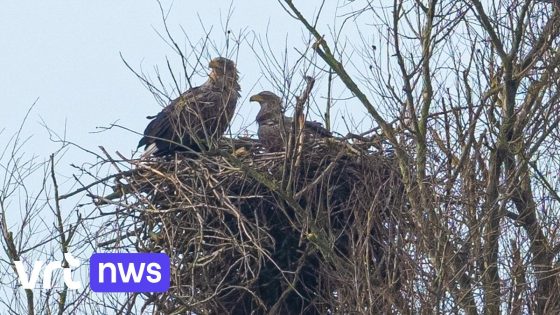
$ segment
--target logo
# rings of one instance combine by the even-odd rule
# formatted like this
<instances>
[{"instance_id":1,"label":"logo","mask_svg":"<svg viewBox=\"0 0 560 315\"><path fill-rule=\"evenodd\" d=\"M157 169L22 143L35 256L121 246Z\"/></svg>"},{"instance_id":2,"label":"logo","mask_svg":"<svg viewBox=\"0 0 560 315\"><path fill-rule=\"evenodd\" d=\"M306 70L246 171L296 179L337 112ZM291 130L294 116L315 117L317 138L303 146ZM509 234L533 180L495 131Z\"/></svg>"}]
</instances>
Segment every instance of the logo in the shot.
<instances>
[{"instance_id":1,"label":"logo","mask_svg":"<svg viewBox=\"0 0 560 315\"><path fill-rule=\"evenodd\" d=\"M170 261L168 256L163 253L96 253L91 256L90 261L90 287L95 292L162 292L167 291L170 285Z\"/></svg>"},{"instance_id":2,"label":"logo","mask_svg":"<svg viewBox=\"0 0 560 315\"><path fill-rule=\"evenodd\" d=\"M69 289L81 289L81 281L73 281L71 267L76 268L80 267L80 261L76 259L69 253L65 253L64 256L70 267L65 268L62 267L62 261L49 262L44 269L43 274L43 289L50 289L52 286L52 275L55 269L63 269L63 276L64 282ZM31 274L28 276L22 261L14 261L15 266L18 277L21 284L24 289L34 289L39 276L40 271L43 266L43 261L35 261Z\"/></svg>"}]
</instances>

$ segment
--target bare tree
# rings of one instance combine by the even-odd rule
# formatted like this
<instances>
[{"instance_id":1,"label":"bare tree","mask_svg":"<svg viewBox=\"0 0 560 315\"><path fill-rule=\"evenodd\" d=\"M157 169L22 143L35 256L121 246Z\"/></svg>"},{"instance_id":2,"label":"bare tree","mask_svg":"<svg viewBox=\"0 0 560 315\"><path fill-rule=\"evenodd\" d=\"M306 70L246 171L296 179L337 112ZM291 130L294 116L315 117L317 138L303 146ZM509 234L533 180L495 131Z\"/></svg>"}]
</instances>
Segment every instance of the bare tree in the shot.
<instances>
[{"instance_id":1,"label":"bare tree","mask_svg":"<svg viewBox=\"0 0 560 315\"><path fill-rule=\"evenodd\" d=\"M14 314L26 309L32 315L38 307L67 311L70 307L124 313L141 310L155 313L220 314L340 314L355 313L552 314L560 311L558 277L558 201L560 94L560 4L553 1L396 1L385 4L366 0L342 1L332 23L323 23L324 0L314 16L305 16L293 0L281 0L280 6L306 29L307 39L292 60L286 52L273 52L265 40L257 36L251 45L267 82L294 111L293 127L284 152L269 153L257 139L229 134L214 151L141 160L101 151L95 167L112 167L111 175L101 176L87 165L77 167L82 176L74 178L81 187L67 194L59 194L55 169L57 154L41 164L21 159L19 134L15 137L2 169L6 178L1 193L3 243L10 268L24 254L55 241L61 254L79 248L167 253L172 261L172 289L162 294L105 295L99 302L89 298L86 291L71 295L66 288L38 297L30 290L7 306ZM155 80L140 72L134 72L161 102L190 86L209 51L234 56L247 35L229 31L224 27L225 48L219 50L208 32L205 39L178 44L166 27L162 35L184 65L179 75L167 64L173 83L169 85L158 70ZM302 136L303 115L319 114L329 129L333 126L332 114L340 99L336 96L345 95L347 104L360 105L370 120L347 118L348 136L305 142ZM95 213L86 217L64 211L61 201L83 194L93 199ZM42 211L51 211L56 221L49 228L49 238L35 243L32 228ZM9 202L21 191L26 197L25 209L16 229L7 222ZM43 170L41 193L30 195L25 185L26 175ZM89 303L69 304L68 297ZM49 196L42 204L39 195Z\"/></svg>"},{"instance_id":2,"label":"bare tree","mask_svg":"<svg viewBox=\"0 0 560 315\"><path fill-rule=\"evenodd\" d=\"M82 309L84 297L89 291L86 282L76 274L75 265L69 265L65 254L80 254L84 246L83 240L77 232L81 230L84 219L80 213L62 206L59 199L59 187L56 170L58 162L68 147L63 142L58 149L48 157L28 157L25 148L30 137L25 136L25 124L34 106L31 106L17 132L9 137L0 156L0 162L2 183L0 190L1 241L3 246L2 257L3 283L1 304L2 312L13 314L27 314L46 313L64 314ZM22 288L21 277L31 279L36 260L43 261L43 267L50 262L62 261L62 268L74 268L74 281L82 280L82 288L77 290L68 287L62 280L62 272L54 272L50 284L46 274L38 273L44 281L38 280L35 288ZM25 274L18 274L16 262L23 263Z\"/></svg>"},{"instance_id":3,"label":"bare tree","mask_svg":"<svg viewBox=\"0 0 560 315\"><path fill-rule=\"evenodd\" d=\"M387 7L368 1L353 1L353 7L362 7L347 14L356 21L355 30L363 37L363 44L339 52L338 34L327 37L317 25L301 13L293 1L284 0L283 5L288 13L303 24L312 36L314 50L367 110L395 149L416 226L410 254L415 256L417 277L409 291L423 296L408 295L409 310L414 312L433 308L442 312L463 312L471 314L528 313L544 314L558 312L557 230L558 203L555 173L558 169L556 155L558 123L560 6L554 2L522 1L493 1L487 4L476 1L395 1ZM364 31L365 20L373 26L373 36ZM358 50L364 58L352 59ZM363 64L369 64L369 71L363 71ZM390 124L391 119L398 119L398 124Z\"/></svg>"}]
</instances>

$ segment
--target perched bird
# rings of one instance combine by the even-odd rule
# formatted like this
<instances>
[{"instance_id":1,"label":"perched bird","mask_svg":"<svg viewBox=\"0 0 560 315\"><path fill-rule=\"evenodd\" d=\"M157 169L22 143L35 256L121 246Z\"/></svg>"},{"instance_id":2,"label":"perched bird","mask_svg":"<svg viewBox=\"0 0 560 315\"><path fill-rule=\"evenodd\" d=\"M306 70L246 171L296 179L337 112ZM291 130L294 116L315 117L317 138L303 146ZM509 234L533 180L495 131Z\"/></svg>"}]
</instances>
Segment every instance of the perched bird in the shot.
<instances>
[{"instance_id":1,"label":"perched bird","mask_svg":"<svg viewBox=\"0 0 560 315\"><path fill-rule=\"evenodd\" d=\"M250 97L250 101L259 102L261 109L257 115L256 120L259 126L258 131L258 136L260 141L269 152L277 152L285 150L286 144L288 139L287 135L289 135L292 129L293 119L283 114L282 102L281 98L269 91L263 91ZM305 121L303 129L304 135L304 141L309 141L309 139L324 138L332 137L332 134L318 122Z\"/></svg>"},{"instance_id":2,"label":"perched bird","mask_svg":"<svg viewBox=\"0 0 560 315\"><path fill-rule=\"evenodd\" d=\"M220 57L211 60L209 64L211 71L206 82L200 86L192 88L182 94L168 105L158 114L147 118L152 119L144 131L144 135L138 143L138 147L145 146L143 157L151 155L162 156L188 150L200 151L204 148L208 148L208 144L215 141L221 137L227 129L233 117L239 95L240 87L238 81L238 75L235 63L228 59Z\"/></svg>"}]
</instances>

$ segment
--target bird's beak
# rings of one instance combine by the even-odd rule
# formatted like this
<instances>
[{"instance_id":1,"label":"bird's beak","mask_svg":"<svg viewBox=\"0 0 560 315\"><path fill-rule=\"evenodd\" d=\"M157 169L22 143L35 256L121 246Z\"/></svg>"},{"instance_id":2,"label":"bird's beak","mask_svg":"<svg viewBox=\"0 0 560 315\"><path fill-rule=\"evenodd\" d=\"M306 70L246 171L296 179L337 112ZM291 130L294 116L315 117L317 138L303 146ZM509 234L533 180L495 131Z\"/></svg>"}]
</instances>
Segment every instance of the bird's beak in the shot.
<instances>
[{"instance_id":1,"label":"bird's beak","mask_svg":"<svg viewBox=\"0 0 560 315\"><path fill-rule=\"evenodd\" d=\"M258 94L251 96L249 100L251 101L249 102L261 102L263 100L261 96Z\"/></svg>"}]
</instances>

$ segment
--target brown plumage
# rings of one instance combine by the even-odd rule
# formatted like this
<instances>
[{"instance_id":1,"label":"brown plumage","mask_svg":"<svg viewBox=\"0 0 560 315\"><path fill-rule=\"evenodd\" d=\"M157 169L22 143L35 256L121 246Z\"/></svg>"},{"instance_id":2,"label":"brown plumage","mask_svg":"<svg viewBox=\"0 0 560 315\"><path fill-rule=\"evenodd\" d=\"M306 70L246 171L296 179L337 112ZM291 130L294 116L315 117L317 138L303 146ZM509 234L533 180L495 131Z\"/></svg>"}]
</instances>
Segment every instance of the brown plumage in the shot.
<instances>
[{"instance_id":1,"label":"brown plumage","mask_svg":"<svg viewBox=\"0 0 560 315\"><path fill-rule=\"evenodd\" d=\"M145 145L145 152L142 156L147 156L151 154L155 156L163 156L179 151L199 151L220 138L227 129L233 117L239 95L240 87L238 83L238 75L235 63L228 59L219 57L210 61L209 66L211 72L207 81L200 86L191 88L174 100L157 115L148 118L152 119L144 131L144 136L139 142L138 147Z\"/></svg>"},{"instance_id":2,"label":"brown plumage","mask_svg":"<svg viewBox=\"0 0 560 315\"><path fill-rule=\"evenodd\" d=\"M264 91L250 97L250 101L254 101L259 102L261 109L257 115L256 120L259 126L258 131L259 140L269 152L277 152L285 150L288 137L292 129L293 119L283 114L282 102L281 98L269 91ZM332 134L327 130L318 122L305 121L303 130L304 134L304 141L308 142L312 139L332 137Z\"/></svg>"}]
</instances>

